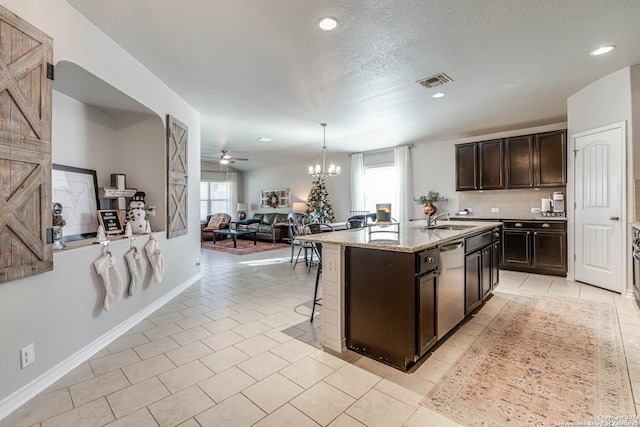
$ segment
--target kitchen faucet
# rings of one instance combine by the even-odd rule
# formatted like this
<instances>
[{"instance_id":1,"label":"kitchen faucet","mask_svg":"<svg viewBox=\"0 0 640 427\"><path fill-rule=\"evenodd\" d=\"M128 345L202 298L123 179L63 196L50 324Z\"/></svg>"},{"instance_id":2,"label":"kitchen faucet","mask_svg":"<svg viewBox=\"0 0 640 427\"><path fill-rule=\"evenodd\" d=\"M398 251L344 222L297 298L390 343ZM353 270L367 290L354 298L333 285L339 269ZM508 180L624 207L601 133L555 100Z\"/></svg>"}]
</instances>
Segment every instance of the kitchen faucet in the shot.
<instances>
[{"instance_id":1,"label":"kitchen faucet","mask_svg":"<svg viewBox=\"0 0 640 427\"><path fill-rule=\"evenodd\" d=\"M435 216L432 214L427 215L427 226L437 225L436 224L437 220L441 217L446 216L449 218L450 214L447 212L448 213L444 213Z\"/></svg>"}]
</instances>

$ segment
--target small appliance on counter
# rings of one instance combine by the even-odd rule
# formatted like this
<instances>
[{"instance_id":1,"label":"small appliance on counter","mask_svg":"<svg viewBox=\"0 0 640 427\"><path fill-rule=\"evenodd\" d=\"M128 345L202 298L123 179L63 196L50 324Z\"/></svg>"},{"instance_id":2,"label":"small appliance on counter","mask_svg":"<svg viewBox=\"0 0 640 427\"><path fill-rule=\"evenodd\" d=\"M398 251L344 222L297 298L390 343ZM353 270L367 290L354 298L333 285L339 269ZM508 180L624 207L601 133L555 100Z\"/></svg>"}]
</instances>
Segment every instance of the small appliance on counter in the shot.
<instances>
[{"instance_id":1,"label":"small appliance on counter","mask_svg":"<svg viewBox=\"0 0 640 427\"><path fill-rule=\"evenodd\" d=\"M541 201L541 207L540 212L542 213L551 212L553 211L552 200L551 198L542 198Z\"/></svg>"},{"instance_id":2,"label":"small appliance on counter","mask_svg":"<svg viewBox=\"0 0 640 427\"><path fill-rule=\"evenodd\" d=\"M560 212L565 213L564 193L560 192L554 192L553 195L553 211L556 212Z\"/></svg>"}]
</instances>

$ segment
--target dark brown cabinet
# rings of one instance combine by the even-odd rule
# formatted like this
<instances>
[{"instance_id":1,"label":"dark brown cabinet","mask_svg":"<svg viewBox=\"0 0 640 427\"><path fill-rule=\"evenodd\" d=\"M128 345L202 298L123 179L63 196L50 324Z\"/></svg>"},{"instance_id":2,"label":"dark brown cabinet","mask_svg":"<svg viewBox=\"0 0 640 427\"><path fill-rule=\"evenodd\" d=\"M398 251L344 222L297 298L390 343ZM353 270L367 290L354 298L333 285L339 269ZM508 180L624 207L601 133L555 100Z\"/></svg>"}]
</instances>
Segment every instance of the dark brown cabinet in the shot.
<instances>
[{"instance_id":1,"label":"dark brown cabinet","mask_svg":"<svg viewBox=\"0 0 640 427\"><path fill-rule=\"evenodd\" d=\"M480 190L555 187L566 185L566 130L513 137L502 139L461 144L456 145L456 191Z\"/></svg>"},{"instance_id":2,"label":"dark brown cabinet","mask_svg":"<svg viewBox=\"0 0 640 427\"><path fill-rule=\"evenodd\" d=\"M480 305L484 299L490 295L492 290L492 249L494 242L492 231L465 239L465 315L467 315Z\"/></svg>"},{"instance_id":3,"label":"dark brown cabinet","mask_svg":"<svg viewBox=\"0 0 640 427\"><path fill-rule=\"evenodd\" d=\"M456 145L456 191L500 189L505 188L504 169L504 145L502 139L474 143L460 144Z\"/></svg>"},{"instance_id":4,"label":"dark brown cabinet","mask_svg":"<svg viewBox=\"0 0 640 427\"><path fill-rule=\"evenodd\" d=\"M567 272L567 246L566 222L562 221L505 221L502 236L502 254L500 262L500 268L510 270L565 276Z\"/></svg>"},{"instance_id":5,"label":"dark brown cabinet","mask_svg":"<svg viewBox=\"0 0 640 427\"><path fill-rule=\"evenodd\" d=\"M436 288L437 274L434 272L418 277L416 281L418 321L417 340L417 355L421 356L427 352L437 341L436 330Z\"/></svg>"}]
</instances>

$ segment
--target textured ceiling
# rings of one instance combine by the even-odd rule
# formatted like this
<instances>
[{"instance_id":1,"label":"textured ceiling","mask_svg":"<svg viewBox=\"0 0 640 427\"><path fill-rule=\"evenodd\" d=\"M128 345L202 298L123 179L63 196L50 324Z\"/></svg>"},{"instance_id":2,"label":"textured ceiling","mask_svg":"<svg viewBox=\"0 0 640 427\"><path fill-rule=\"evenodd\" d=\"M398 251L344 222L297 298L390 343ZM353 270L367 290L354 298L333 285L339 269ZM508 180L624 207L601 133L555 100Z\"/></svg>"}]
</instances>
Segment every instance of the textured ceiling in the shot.
<instances>
[{"instance_id":1,"label":"textured ceiling","mask_svg":"<svg viewBox=\"0 0 640 427\"><path fill-rule=\"evenodd\" d=\"M327 122L327 146L330 152L355 152L417 142L455 138L566 121L566 98L595 80L627 66L640 63L640 0L401 0L344 1L290 0L67 0L74 7L130 53L202 114L202 157L218 158L221 149L252 160L236 164L239 169L262 167L281 161L314 161L322 145L322 122ZM436 89L425 89L415 81L443 72L454 82ZM335 16L341 23L335 31L323 32L316 24L322 16ZM605 44L616 44L618 49L601 57L591 57L588 52ZM448 95L436 100L429 96L440 90ZM264 136L274 139L268 143L256 140Z\"/></svg>"}]
</instances>

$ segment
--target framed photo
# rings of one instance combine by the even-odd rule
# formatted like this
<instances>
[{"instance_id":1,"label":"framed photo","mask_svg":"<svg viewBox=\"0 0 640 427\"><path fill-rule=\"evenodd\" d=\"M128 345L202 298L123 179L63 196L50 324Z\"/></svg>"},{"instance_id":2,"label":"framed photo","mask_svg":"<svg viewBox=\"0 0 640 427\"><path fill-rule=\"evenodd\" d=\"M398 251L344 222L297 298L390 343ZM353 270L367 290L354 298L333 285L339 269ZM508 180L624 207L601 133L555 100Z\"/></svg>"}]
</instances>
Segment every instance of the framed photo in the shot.
<instances>
[{"instance_id":1,"label":"framed photo","mask_svg":"<svg viewBox=\"0 0 640 427\"><path fill-rule=\"evenodd\" d=\"M52 203L59 203L62 207L62 216L67 223L63 228L63 241L71 241L96 237L99 222L96 214L99 204L97 188L97 178L96 171L92 170L54 164L52 164Z\"/></svg>"},{"instance_id":2,"label":"framed photo","mask_svg":"<svg viewBox=\"0 0 640 427\"><path fill-rule=\"evenodd\" d=\"M116 208L112 210L97 210L99 223L103 226L106 235L115 234L119 234L123 232L123 226L120 220L119 216L119 212Z\"/></svg>"}]
</instances>

